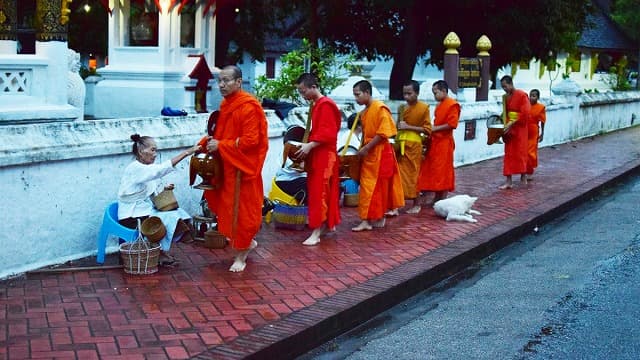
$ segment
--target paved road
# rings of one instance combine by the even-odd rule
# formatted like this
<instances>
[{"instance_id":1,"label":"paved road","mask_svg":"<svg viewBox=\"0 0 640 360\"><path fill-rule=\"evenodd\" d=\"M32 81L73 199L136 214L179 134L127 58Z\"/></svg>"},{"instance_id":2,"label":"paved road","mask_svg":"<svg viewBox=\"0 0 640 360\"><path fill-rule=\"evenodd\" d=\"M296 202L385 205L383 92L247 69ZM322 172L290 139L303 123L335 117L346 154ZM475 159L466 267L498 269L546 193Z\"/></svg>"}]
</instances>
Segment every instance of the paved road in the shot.
<instances>
[{"instance_id":1,"label":"paved road","mask_svg":"<svg viewBox=\"0 0 640 360\"><path fill-rule=\"evenodd\" d=\"M348 334L303 357L318 359L547 359L636 359L640 358L640 227L640 179L634 179L607 191L596 198L539 229L538 233L525 237L466 271L403 303Z\"/></svg>"}]
</instances>

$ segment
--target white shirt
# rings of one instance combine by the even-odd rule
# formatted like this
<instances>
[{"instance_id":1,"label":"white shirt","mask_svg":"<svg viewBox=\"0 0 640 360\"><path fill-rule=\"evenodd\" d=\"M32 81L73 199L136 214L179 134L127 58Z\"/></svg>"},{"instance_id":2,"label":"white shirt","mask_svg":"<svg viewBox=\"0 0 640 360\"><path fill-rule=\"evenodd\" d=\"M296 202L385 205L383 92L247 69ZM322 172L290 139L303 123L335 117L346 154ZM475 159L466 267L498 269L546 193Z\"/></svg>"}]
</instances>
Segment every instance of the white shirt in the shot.
<instances>
[{"instance_id":1,"label":"white shirt","mask_svg":"<svg viewBox=\"0 0 640 360\"><path fill-rule=\"evenodd\" d=\"M122 219L132 217L138 217L150 215L153 211L153 205L150 196L156 194L160 183L159 179L175 170L171 163L171 160L167 160L159 164L144 164L136 160L127 166L121 179L120 186L118 192L118 219Z\"/></svg>"}]
</instances>

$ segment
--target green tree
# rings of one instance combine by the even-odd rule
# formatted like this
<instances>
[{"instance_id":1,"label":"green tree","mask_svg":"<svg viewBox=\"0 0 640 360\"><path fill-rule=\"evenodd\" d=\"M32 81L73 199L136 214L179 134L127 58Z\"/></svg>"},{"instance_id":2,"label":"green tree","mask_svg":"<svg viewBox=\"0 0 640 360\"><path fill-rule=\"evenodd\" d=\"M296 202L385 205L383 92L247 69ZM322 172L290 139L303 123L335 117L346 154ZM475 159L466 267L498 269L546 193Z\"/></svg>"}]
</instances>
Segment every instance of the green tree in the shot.
<instances>
[{"instance_id":1,"label":"green tree","mask_svg":"<svg viewBox=\"0 0 640 360\"><path fill-rule=\"evenodd\" d=\"M219 67L230 64L242 63L243 52L249 54L253 60L264 61L265 51L265 39L272 37L279 37L286 36L290 26L296 26L290 22L291 14L295 12L295 1L275 0L218 0L216 4L216 35L215 65ZM298 34L298 38L306 37L306 35Z\"/></svg>"},{"instance_id":2,"label":"green tree","mask_svg":"<svg viewBox=\"0 0 640 360\"><path fill-rule=\"evenodd\" d=\"M612 11L611 15L614 21L619 24L638 45L637 71L640 75L640 1L636 0L615 0L612 5ZM640 81L636 81L636 88L639 89Z\"/></svg>"},{"instance_id":3,"label":"green tree","mask_svg":"<svg viewBox=\"0 0 640 360\"><path fill-rule=\"evenodd\" d=\"M339 49L364 55L369 59L393 59L390 83L390 98L401 99L401 84L410 78L419 57L428 54L427 63L443 66L444 49L443 38L451 31L456 32L462 41L461 56L476 56L476 40L483 34L488 36L492 42L491 57L491 71L494 75L499 68L514 61L528 60L534 57L546 61L550 51L570 51L574 49L591 7L590 0L563 1L559 0L543 0L532 2L516 2L504 0L458 0L454 6L447 2L427 2L420 0L398 0L391 2L383 0L343 2L324 7L320 17L325 22L319 25L321 38L340 44Z\"/></svg>"},{"instance_id":4,"label":"green tree","mask_svg":"<svg viewBox=\"0 0 640 360\"><path fill-rule=\"evenodd\" d=\"M476 56L476 40L482 35L487 35L492 42L491 57L491 73L495 75L497 69L507 64L537 58L547 62L550 52L573 51L592 5L590 0L547 0L516 2L509 0L457 0L453 6L450 2L429 2L422 0L368 0L364 1L308 0L229 0L219 2L216 52L229 60L228 44L234 43L236 61L241 51L248 51L254 59L262 60L264 56L264 39L269 36L284 35L310 39L310 44L332 44L338 52L372 60L383 59L394 61L390 76L390 99L402 99L401 85L411 77L419 58L425 56L427 64L443 65L444 48L442 41L448 32L455 31L462 41L461 56ZM224 65L216 56L216 65Z\"/></svg>"},{"instance_id":5,"label":"green tree","mask_svg":"<svg viewBox=\"0 0 640 360\"><path fill-rule=\"evenodd\" d=\"M269 79L264 75L259 76L256 80L255 87L256 95L262 99L266 98L278 100L286 100L299 105L303 104L302 98L298 95L296 83L297 78L305 71L305 63L308 63L309 67L308 71L313 72L318 78L322 87L321 92L327 93L339 86L342 81L340 71L345 70L350 66L350 60L339 62L333 49L329 46L323 47L316 47L308 39L303 39L301 49L292 51L281 57L282 64L279 76L274 79Z\"/></svg>"}]
</instances>

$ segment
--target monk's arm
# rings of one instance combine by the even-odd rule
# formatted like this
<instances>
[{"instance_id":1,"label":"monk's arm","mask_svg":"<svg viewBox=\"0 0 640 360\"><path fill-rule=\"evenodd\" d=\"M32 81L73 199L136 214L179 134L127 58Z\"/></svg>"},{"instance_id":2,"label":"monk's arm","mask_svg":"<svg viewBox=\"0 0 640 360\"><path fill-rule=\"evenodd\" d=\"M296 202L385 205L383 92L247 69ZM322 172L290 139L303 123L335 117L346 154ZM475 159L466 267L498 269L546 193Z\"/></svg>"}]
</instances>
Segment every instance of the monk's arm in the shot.
<instances>
[{"instance_id":1,"label":"monk's arm","mask_svg":"<svg viewBox=\"0 0 640 360\"><path fill-rule=\"evenodd\" d=\"M359 150L359 155L363 156L369 153L369 151L382 141L384 139L381 135L377 134L371 139L373 140L370 141Z\"/></svg>"}]
</instances>

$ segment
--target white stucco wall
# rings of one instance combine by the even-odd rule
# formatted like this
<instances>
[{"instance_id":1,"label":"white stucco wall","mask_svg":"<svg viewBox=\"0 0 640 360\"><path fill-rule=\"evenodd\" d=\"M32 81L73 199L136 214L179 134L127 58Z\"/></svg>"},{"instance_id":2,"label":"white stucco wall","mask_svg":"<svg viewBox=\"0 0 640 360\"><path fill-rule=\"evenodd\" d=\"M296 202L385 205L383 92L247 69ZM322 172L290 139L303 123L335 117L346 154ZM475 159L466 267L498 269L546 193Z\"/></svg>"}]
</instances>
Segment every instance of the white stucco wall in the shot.
<instances>
[{"instance_id":1,"label":"white stucco wall","mask_svg":"<svg viewBox=\"0 0 640 360\"><path fill-rule=\"evenodd\" d=\"M168 158L199 140L204 134L208 113L182 117L135 118L76 122L64 122L0 126L0 175L5 200L0 215L0 220L6 230L0 234L0 279L41 267L95 254L97 236L105 207L115 199L120 177L125 166L132 160L130 134L137 133L156 137L160 150L160 160ZM541 99L547 104L548 118L543 147L630 126L640 113L640 92L584 95L573 100L562 97ZM462 103L462 118L459 128L454 132L456 142L455 163L459 166L503 155L503 145L486 146L486 117L499 113L501 106L497 102ZM267 113L270 130L270 148L263 171L264 189L268 192L271 180L282 161L282 134L292 119L282 122L270 109ZM181 207L191 214L198 214L201 191L193 189L188 184L188 160L184 160L164 181L175 183L176 195ZM464 141L464 122L476 121L476 139ZM305 108L298 108L289 115L299 122L305 118ZM343 127L338 144L343 145L348 131ZM114 239L107 248L109 252L118 250ZM388 103L394 112L401 102ZM350 112L349 107L345 107L345 116ZM432 101L432 114L435 105Z\"/></svg>"}]
</instances>

